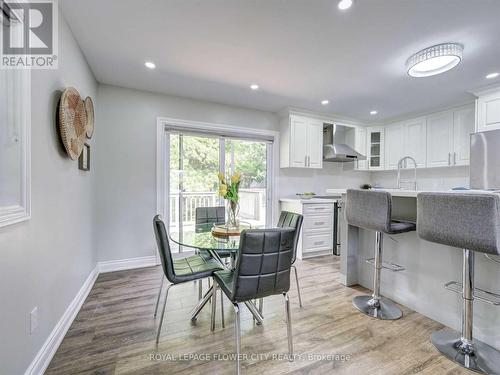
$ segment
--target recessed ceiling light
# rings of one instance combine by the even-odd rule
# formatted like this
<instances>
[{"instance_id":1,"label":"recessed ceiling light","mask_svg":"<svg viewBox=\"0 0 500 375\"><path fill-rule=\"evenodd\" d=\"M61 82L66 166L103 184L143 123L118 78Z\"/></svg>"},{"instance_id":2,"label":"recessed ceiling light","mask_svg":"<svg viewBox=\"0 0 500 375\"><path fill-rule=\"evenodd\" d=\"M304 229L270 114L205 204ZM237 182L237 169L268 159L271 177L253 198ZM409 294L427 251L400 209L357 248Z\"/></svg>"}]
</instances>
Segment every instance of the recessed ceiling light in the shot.
<instances>
[{"instance_id":1,"label":"recessed ceiling light","mask_svg":"<svg viewBox=\"0 0 500 375\"><path fill-rule=\"evenodd\" d=\"M341 10L345 10L349 9L352 5L353 1L351 0L341 0L338 4L338 8Z\"/></svg>"},{"instance_id":2,"label":"recessed ceiling light","mask_svg":"<svg viewBox=\"0 0 500 375\"><path fill-rule=\"evenodd\" d=\"M408 74L413 77L427 77L443 73L457 66L462 61L463 45L456 43L444 43L424 49L411 56L406 62L406 66Z\"/></svg>"},{"instance_id":3,"label":"recessed ceiling light","mask_svg":"<svg viewBox=\"0 0 500 375\"><path fill-rule=\"evenodd\" d=\"M250 87L252 90L257 90L259 89L259 85L255 84L251 84Z\"/></svg>"},{"instance_id":4,"label":"recessed ceiling light","mask_svg":"<svg viewBox=\"0 0 500 375\"><path fill-rule=\"evenodd\" d=\"M155 69L156 67L155 63L151 62L152 61L148 61L144 64L147 68L151 69Z\"/></svg>"},{"instance_id":5,"label":"recessed ceiling light","mask_svg":"<svg viewBox=\"0 0 500 375\"><path fill-rule=\"evenodd\" d=\"M376 115L378 112L379 111L373 110L371 112L370 110L370 115Z\"/></svg>"},{"instance_id":6,"label":"recessed ceiling light","mask_svg":"<svg viewBox=\"0 0 500 375\"><path fill-rule=\"evenodd\" d=\"M322 106L323 105L328 105L329 104L329 100L325 100L327 99L321 101Z\"/></svg>"},{"instance_id":7,"label":"recessed ceiling light","mask_svg":"<svg viewBox=\"0 0 500 375\"><path fill-rule=\"evenodd\" d=\"M493 72L495 73L491 73L487 75L486 74L486 79L493 79L499 76L500 74L497 72Z\"/></svg>"}]
</instances>

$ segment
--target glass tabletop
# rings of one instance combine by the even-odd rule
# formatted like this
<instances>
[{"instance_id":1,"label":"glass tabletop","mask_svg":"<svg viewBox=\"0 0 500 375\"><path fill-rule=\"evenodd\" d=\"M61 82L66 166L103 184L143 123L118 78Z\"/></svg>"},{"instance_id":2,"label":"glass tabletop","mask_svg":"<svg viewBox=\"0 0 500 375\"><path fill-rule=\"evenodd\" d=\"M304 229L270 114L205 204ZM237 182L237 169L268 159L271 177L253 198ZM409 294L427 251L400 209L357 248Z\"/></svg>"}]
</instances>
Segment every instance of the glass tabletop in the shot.
<instances>
[{"instance_id":1,"label":"glass tabletop","mask_svg":"<svg viewBox=\"0 0 500 375\"><path fill-rule=\"evenodd\" d=\"M236 235L227 237L222 237L214 236L212 233L213 224L198 224L189 229L185 229L182 234L175 232L171 233L170 237L172 241L182 246L206 250L225 251L236 252L239 248L240 235ZM243 227L243 229L248 229L247 227Z\"/></svg>"}]
</instances>

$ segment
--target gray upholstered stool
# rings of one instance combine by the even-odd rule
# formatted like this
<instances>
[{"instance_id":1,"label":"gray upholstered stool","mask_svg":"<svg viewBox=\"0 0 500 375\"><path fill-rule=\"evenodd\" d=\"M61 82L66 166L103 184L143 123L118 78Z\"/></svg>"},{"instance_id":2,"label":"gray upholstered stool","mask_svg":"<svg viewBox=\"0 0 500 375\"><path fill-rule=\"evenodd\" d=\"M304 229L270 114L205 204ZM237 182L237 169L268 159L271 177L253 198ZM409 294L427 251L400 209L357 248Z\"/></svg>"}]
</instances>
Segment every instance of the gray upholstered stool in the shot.
<instances>
[{"instance_id":1,"label":"gray upholstered stool","mask_svg":"<svg viewBox=\"0 0 500 375\"><path fill-rule=\"evenodd\" d=\"M444 355L451 360L471 370L489 374L500 374L500 352L482 342L473 339L473 299L500 305L500 296L489 292L474 288L474 252L481 252L487 255L500 255L500 198L497 194L483 193L419 193L417 199L417 228L419 237L429 241L463 249L463 283L453 282L446 283L445 287L462 295L463 304L462 319L462 332L443 330L434 332L431 337L432 344Z\"/></svg>"},{"instance_id":2,"label":"gray upholstered stool","mask_svg":"<svg viewBox=\"0 0 500 375\"><path fill-rule=\"evenodd\" d=\"M381 269L387 269L394 271L401 271L405 269L399 265L382 263L383 234L397 234L412 231L414 231L416 227L414 223L396 221L391 220L392 208L392 198L390 193L384 191L362 190L351 190L347 190L346 209L345 209L347 221L350 225L362 228L376 231L375 257L366 261L374 265L373 292L372 296L358 296L353 299L353 303L356 308L367 315L375 318L387 320L399 319L402 315L402 311L391 301L380 296L380 285Z\"/></svg>"}]
</instances>

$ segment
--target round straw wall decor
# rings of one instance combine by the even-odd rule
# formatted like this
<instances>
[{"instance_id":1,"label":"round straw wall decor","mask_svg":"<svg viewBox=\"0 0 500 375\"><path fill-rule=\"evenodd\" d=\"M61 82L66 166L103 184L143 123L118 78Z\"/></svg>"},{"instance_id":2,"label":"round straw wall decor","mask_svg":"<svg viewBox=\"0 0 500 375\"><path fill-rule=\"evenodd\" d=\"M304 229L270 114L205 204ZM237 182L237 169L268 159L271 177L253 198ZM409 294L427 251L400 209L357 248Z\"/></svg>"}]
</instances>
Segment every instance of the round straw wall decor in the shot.
<instances>
[{"instance_id":1,"label":"round straw wall decor","mask_svg":"<svg viewBox=\"0 0 500 375\"><path fill-rule=\"evenodd\" d=\"M94 109L93 102L91 98L92 97L87 97L84 102L87 117L86 134L87 138L91 140L94 130Z\"/></svg>"},{"instance_id":2,"label":"round straw wall decor","mask_svg":"<svg viewBox=\"0 0 500 375\"><path fill-rule=\"evenodd\" d=\"M80 155L83 149L86 135L87 125L87 115L84 102L81 98L77 90L73 88L68 88L63 93L60 101L59 112L59 128L62 141L67 152L71 159L76 160Z\"/></svg>"}]
</instances>

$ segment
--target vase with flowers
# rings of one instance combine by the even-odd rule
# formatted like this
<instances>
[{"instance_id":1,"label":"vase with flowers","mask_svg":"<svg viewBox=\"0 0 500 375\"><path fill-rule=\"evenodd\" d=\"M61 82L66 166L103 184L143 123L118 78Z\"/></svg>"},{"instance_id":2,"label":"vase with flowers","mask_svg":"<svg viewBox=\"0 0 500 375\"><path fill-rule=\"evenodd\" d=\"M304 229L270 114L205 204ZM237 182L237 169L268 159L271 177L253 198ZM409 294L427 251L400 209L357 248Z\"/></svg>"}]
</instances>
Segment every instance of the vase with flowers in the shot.
<instances>
[{"instance_id":1,"label":"vase with flowers","mask_svg":"<svg viewBox=\"0 0 500 375\"><path fill-rule=\"evenodd\" d=\"M228 178L222 173L218 173L219 185L219 195L226 200L227 212L227 220L226 225L229 227L235 228L239 227L239 221L238 217L239 209L239 195L238 193L241 180L241 173L236 172Z\"/></svg>"}]
</instances>

